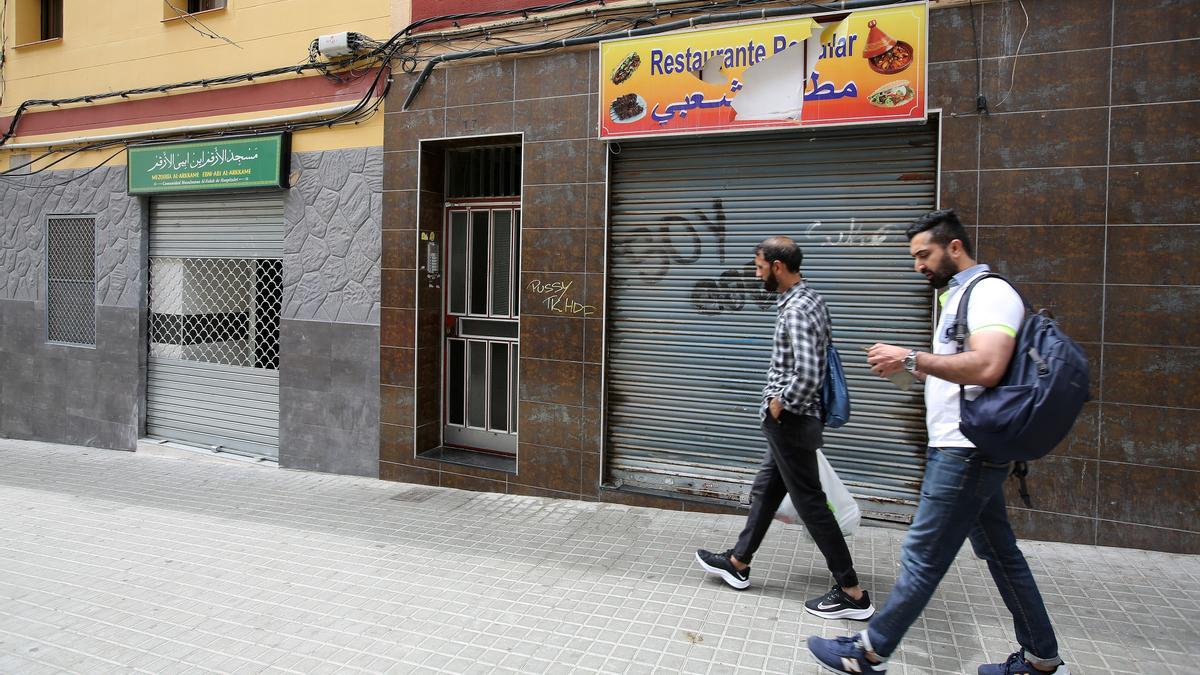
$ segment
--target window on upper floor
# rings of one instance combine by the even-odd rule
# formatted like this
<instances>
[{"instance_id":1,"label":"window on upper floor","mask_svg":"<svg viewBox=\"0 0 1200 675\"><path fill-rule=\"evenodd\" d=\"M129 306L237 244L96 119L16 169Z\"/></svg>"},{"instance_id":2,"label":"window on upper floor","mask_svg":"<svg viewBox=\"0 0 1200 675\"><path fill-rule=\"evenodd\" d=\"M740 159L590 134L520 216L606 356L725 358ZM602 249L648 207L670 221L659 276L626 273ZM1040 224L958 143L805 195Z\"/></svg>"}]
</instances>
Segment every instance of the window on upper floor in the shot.
<instances>
[{"instance_id":1,"label":"window on upper floor","mask_svg":"<svg viewBox=\"0 0 1200 675\"><path fill-rule=\"evenodd\" d=\"M167 20L179 18L186 15L223 9L227 6L227 0L163 0L163 19Z\"/></svg>"},{"instance_id":2,"label":"window on upper floor","mask_svg":"<svg viewBox=\"0 0 1200 675\"><path fill-rule=\"evenodd\" d=\"M23 45L61 38L63 33L63 0L17 0L15 11L16 32L15 36L17 45Z\"/></svg>"}]
</instances>

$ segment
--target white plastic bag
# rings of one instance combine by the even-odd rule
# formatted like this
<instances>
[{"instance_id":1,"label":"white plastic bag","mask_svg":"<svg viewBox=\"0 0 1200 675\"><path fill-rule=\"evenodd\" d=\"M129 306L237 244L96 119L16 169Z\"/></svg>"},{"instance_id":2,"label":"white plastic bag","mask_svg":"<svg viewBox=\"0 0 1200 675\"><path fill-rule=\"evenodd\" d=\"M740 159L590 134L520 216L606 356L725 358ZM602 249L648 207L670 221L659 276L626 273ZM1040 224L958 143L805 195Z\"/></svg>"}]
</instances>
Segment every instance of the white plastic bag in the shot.
<instances>
[{"instance_id":1,"label":"white plastic bag","mask_svg":"<svg viewBox=\"0 0 1200 675\"><path fill-rule=\"evenodd\" d=\"M821 451L816 450L821 485L827 499L827 503L834 516L844 536L851 536L857 531L861 521L861 513L857 504L830 464ZM785 496L774 517L782 522L790 524L803 524L789 496Z\"/></svg>"}]
</instances>

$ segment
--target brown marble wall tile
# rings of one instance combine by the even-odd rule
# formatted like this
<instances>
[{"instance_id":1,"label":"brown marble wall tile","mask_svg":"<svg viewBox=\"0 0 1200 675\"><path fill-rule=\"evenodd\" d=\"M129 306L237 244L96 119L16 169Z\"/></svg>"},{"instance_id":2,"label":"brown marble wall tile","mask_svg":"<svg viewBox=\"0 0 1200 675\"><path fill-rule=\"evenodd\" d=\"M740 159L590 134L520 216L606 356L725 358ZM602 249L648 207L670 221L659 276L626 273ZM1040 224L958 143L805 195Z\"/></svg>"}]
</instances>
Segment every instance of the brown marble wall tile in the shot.
<instances>
[{"instance_id":1,"label":"brown marble wall tile","mask_svg":"<svg viewBox=\"0 0 1200 675\"><path fill-rule=\"evenodd\" d=\"M1125 106L1112 108L1110 162L1115 164L1165 163L1194 161L1200 155L1200 102L1152 105Z\"/></svg>"},{"instance_id":2,"label":"brown marble wall tile","mask_svg":"<svg viewBox=\"0 0 1200 675\"><path fill-rule=\"evenodd\" d=\"M418 150L420 139L441 138L446 135L446 112L444 107L424 110L412 110L405 112L385 113L384 146L387 151L401 151Z\"/></svg>"},{"instance_id":3,"label":"brown marble wall tile","mask_svg":"<svg viewBox=\"0 0 1200 675\"><path fill-rule=\"evenodd\" d=\"M440 473L440 487L479 492L492 492L505 493L507 489L506 481L500 480L492 480L450 472L444 469Z\"/></svg>"},{"instance_id":4,"label":"brown marble wall tile","mask_svg":"<svg viewBox=\"0 0 1200 675\"><path fill-rule=\"evenodd\" d=\"M519 101L515 104L516 131L524 131L528 140L540 140L582 139L594 136L594 118L589 115L589 102L593 97L588 94L582 95L535 99Z\"/></svg>"},{"instance_id":5,"label":"brown marble wall tile","mask_svg":"<svg viewBox=\"0 0 1200 675\"><path fill-rule=\"evenodd\" d=\"M1111 284L1137 284L1200 285L1200 265L1195 264L1200 258L1200 225L1167 227L1108 227L1107 260L1107 282Z\"/></svg>"},{"instance_id":6,"label":"brown marble wall tile","mask_svg":"<svg viewBox=\"0 0 1200 675\"><path fill-rule=\"evenodd\" d=\"M522 206L522 228L524 237L530 230L541 228L558 228L584 225L581 221L582 214L579 207L586 202L586 184L563 184L561 185L549 185L527 186L524 191Z\"/></svg>"},{"instance_id":7,"label":"brown marble wall tile","mask_svg":"<svg viewBox=\"0 0 1200 675\"><path fill-rule=\"evenodd\" d=\"M404 387L385 385L380 385L380 423L396 425L412 425L413 419L415 402L414 397L414 390L410 387Z\"/></svg>"},{"instance_id":8,"label":"brown marble wall tile","mask_svg":"<svg viewBox=\"0 0 1200 675\"><path fill-rule=\"evenodd\" d=\"M1099 455L1100 433L1100 403L1093 401L1085 403L1070 432L1064 440L1053 450L1053 455L1061 457L1073 457L1083 459L1097 459ZM1095 373L1093 378L1099 374Z\"/></svg>"},{"instance_id":9,"label":"brown marble wall tile","mask_svg":"<svg viewBox=\"0 0 1200 675\"><path fill-rule=\"evenodd\" d=\"M515 99L537 99L590 93L594 89L592 72L590 66L590 57L595 48L578 51L553 52L515 60L516 76Z\"/></svg>"},{"instance_id":10,"label":"brown marble wall tile","mask_svg":"<svg viewBox=\"0 0 1200 675\"><path fill-rule=\"evenodd\" d=\"M600 454L596 453L585 453L581 455L581 495L585 497L598 497L600 483L602 479L601 474L602 458Z\"/></svg>"},{"instance_id":11,"label":"brown marble wall tile","mask_svg":"<svg viewBox=\"0 0 1200 675\"><path fill-rule=\"evenodd\" d=\"M426 452L442 445L442 424L438 422L439 423L427 424L417 427L415 452L419 453Z\"/></svg>"},{"instance_id":12,"label":"brown marble wall tile","mask_svg":"<svg viewBox=\"0 0 1200 675\"><path fill-rule=\"evenodd\" d=\"M690 500L683 500L681 504L682 510L686 512L715 514L720 515L738 515L745 516L748 510L737 506L727 506L722 504Z\"/></svg>"},{"instance_id":13,"label":"brown marble wall tile","mask_svg":"<svg viewBox=\"0 0 1200 675\"><path fill-rule=\"evenodd\" d=\"M1200 532L1200 501L1196 498L1200 493L1200 472L1136 465L1101 462L1099 476L1100 518L1110 520Z\"/></svg>"},{"instance_id":14,"label":"brown marble wall tile","mask_svg":"<svg viewBox=\"0 0 1200 675\"><path fill-rule=\"evenodd\" d=\"M518 473L512 480L522 484L578 494L581 492L580 476L581 472L581 460L579 452L555 447L546 447L530 443L521 443L518 449Z\"/></svg>"},{"instance_id":15,"label":"brown marble wall tile","mask_svg":"<svg viewBox=\"0 0 1200 675\"><path fill-rule=\"evenodd\" d=\"M381 423L380 428L380 460L384 462L399 463L403 464L412 462L414 457L414 429L410 426Z\"/></svg>"},{"instance_id":16,"label":"brown marble wall tile","mask_svg":"<svg viewBox=\"0 0 1200 675\"><path fill-rule=\"evenodd\" d=\"M981 6L963 6L944 8L934 8L929 14L929 63L972 59L976 57L975 41L973 37L982 28Z\"/></svg>"},{"instance_id":17,"label":"brown marble wall tile","mask_svg":"<svg viewBox=\"0 0 1200 675\"><path fill-rule=\"evenodd\" d=\"M942 171L975 170L979 165L979 135L981 118L977 116L958 116L944 115L940 120L942 137L940 155Z\"/></svg>"},{"instance_id":18,"label":"brown marble wall tile","mask_svg":"<svg viewBox=\"0 0 1200 675\"><path fill-rule=\"evenodd\" d=\"M588 228L606 228L607 217L607 183L593 183L587 185L586 202L584 220L581 225Z\"/></svg>"},{"instance_id":19,"label":"brown marble wall tile","mask_svg":"<svg viewBox=\"0 0 1200 675\"><path fill-rule=\"evenodd\" d=\"M982 129L980 167L986 169L1002 169L1042 167L1093 166L1106 164L1107 155L1105 143L1108 114L1107 107L1077 110L1003 114L996 114L982 118Z\"/></svg>"},{"instance_id":20,"label":"brown marble wall tile","mask_svg":"<svg viewBox=\"0 0 1200 675\"><path fill-rule=\"evenodd\" d=\"M607 247L606 232L602 229L592 228L587 230L585 236L585 271L591 273L600 273L602 277L607 271L606 262Z\"/></svg>"},{"instance_id":21,"label":"brown marble wall tile","mask_svg":"<svg viewBox=\"0 0 1200 675\"><path fill-rule=\"evenodd\" d=\"M584 319L559 317L525 316L521 323L521 354L526 357L568 361L582 361L584 356Z\"/></svg>"},{"instance_id":22,"label":"brown marble wall tile","mask_svg":"<svg viewBox=\"0 0 1200 675\"><path fill-rule=\"evenodd\" d=\"M449 463L438 460L417 457L414 463L419 466L434 468L440 471L446 471L463 476L478 478L500 482L505 482L512 474L501 470L491 469L483 467Z\"/></svg>"},{"instance_id":23,"label":"brown marble wall tile","mask_svg":"<svg viewBox=\"0 0 1200 675\"><path fill-rule=\"evenodd\" d=\"M583 408L581 415L581 449L584 453L597 455L601 454L603 448L602 425L604 414L600 408Z\"/></svg>"},{"instance_id":24,"label":"brown marble wall tile","mask_svg":"<svg viewBox=\"0 0 1200 675\"><path fill-rule=\"evenodd\" d=\"M539 445L577 451L581 448L580 424L581 408L550 404L520 401L520 418L518 424L522 441Z\"/></svg>"},{"instance_id":25,"label":"brown marble wall tile","mask_svg":"<svg viewBox=\"0 0 1200 675\"><path fill-rule=\"evenodd\" d=\"M976 112L976 102L978 75L978 69L975 62L971 60L945 63L931 63L928 68L928 81L929 91L927 102L929 109L942 109L942 114L948 116L953 113L962 114L972 114Z\"/></svg>"},{"instance_id":26,"label":"brown marble wall tile","mask_svg":"<svg viewBox=\"0 0 1200 675\"><path fill-rule=\"evenodd\" d=\"M1084 108L1105 103L1102 92L1108 91L1111 50L1107 48L1033 55L989 61L984 68L984 91L992 113L1055 109ZM1014 65L1018 74L1013 78Z\"/></svg>"},{"instance_id":27,"label":"brown marble wall tile","mask_svg":"<svg viewBox=\"0 0 1200 675\"><path fill-rule=\"evenodd\" d=\"M1186 0L1116 0L1113 27L1115 44L1125 44L1187 39L1200 37L1200 17L1193 2Z\"/></svg>"},{"instance_id":28,"label":"brown marble wall tile","mask_svg":"<svg viewBox=\"0 0 1200 675\"><path fill-rule=\"evenodd\" d=\"M446 108L446 136L459 136L491 135L512 133L515 129L514 106L512 102L503 102Z\"/></svg>"},{"instance_id":29,"label":"brown marble wall tile","mask_svg":"<svg viewBox=\"0 0 1200 675\"><path fill-rule=\"evenodd\" d=\"M416 425L421 426L440 423L442 419L441 405L440 352L437 347L418 349L418 381L416 393L417 402L416 419Z\"/></svg>"},{"instance_id":30,"label":"brown marble wall tile","mask_svg":"<svg viewBox=\"0 0 1200 675\"><path fill-rule=\"evenodd\" d=\"M521 312L523 317L528 315L545 316L573 316L576 304L584 302L586 291L586 274L574 273L532 271L521 273L522 286L521 291Z\"/></svg>"},{"instance_id":31,"label":"brown marble wall tile","mask_svg":"<svg viewBox=\"0 0 1200 675\"><path fill-rule=\"evenodd\" d=\"M1102 283L1104 271L1104 228L1099 226L1025 227L980 227L978 239L981 259L1015 282Z\"/></svg>"},{"instance_id":32,"label":"brown marble wall tile","mask_svg":"<svg viewBox=\"0 0 1200 675\"><path fill-rule=\"evenodd\" d=\"M583 364L583 393L582 406L589 408L602 408L604 395L603 380L603 367L598 364Z\"/></svg>"},{"instance_id":33,"label":"brown marble wall tile","mask_svg":"<svg viewBox=\"0 0 1200 675\"><path fill-rule=\"evenodd\" d=\"M1041 0L1033 3L989 3L983 7L984 25L982 38L982 50L984 58L1015 55L1019 43L1021 53L1037 53L1088 49L1109 46L1112 26L1112 12L1109 4L1085 0Z\"/></svg>"},{"instance_id":34,"label":"brown marble wall tile","mask_svg":"<svg viewBox=\"0 0 1200 675\"><path fill-rule=\"evenodd\" d=\"M416 269L416 249L417 229L383 229L382 233L381 268L402 269Z\"/></svg>"},{"instance_id":35,"label":"brown marble wall tile","mask_svg":"<svg viewBox=\"0 0 1200 675\"><path fill-rule=\"evenodd\" d=\"M384 152L384 180L383 187L385 191L412 190L417 189L419 152L415 150L391 152ZM397 227L403 227L407 225L393 224L384 226Z\"/></svg>"},{"instance_id":36,"label":"brown marble wall tile","mask_svg":"<svg viewBox=\"0 0 1200 675\"><path fill-rule=\"evenodd\" d=\"M1046 284L1026 281L1020 284L1019 290L1035 308L1050 310L1066 332L1075 340L1094 342L1099 342L1102 338L1101 326L1103 314L1097 310L1103 303L1104 287L1099 284Z\"/></svg>"},{"instance_id":37,"label":"brown marble wall tile","mask_svg":"<svg viewBox=\"0 0 1200 675\"><path fill-rule=\"evenodd\" d=\"M443 68L435 68L424 83L411 104L410 110L423 110L437 108L443 108L446 104L446 87L448 70ZM389 114L397 114L403 110L403 105L410 93L418 77L417 73L405 73L397 69L392 71L394 81L385 103L386 109Z\"/></svg>"},{"instance_id":38,"label":"brown marble wall tile","mask_svg":"<svg viewBox=\"0 0 1200 675\"><path fill-rule=\"evenodd\" d=\"M1101 520L1097 522L1097 544L1103 546L1144 549L1192 555L1200 553L1200 533L1150 527L1142 525Z\"/></svg>"},{"instance_id":39,"label":"brown marble wall tile","mask_svg":"<svg viewBox=\"0 0 1200 675\"><path fill-rule=\"evenodd\" d=\"M1104 351L1104 401L1156 406L1200 408L1200 352L1198 348L1148 347L1107 344Z\"/></svg>"},{"instance_id":40,"label":"brown marble wall tile","mask_svg":"<svg viewBox=\"0 0 1200 675\"><path fill-rule=\"evenodd\" d=\"M979 173L975 171L943 171L940 177L940 187L939 204L940 208L950 208L955 210L961 222L966 226L975 225L977 221L976 213L978 205L978 191Z\"/></svg>"},{"instance_id":41,"label":"brown marble wall tile","mask_svg":"<svg viewBox=\"0 0 1200 675\"><path fill-rule=\"evenodd\" d=\"M1096 517L1096 483L1097 461L1072 458L1052 454L1031 464L1027 482L1034 510L1092 518ZM1007 480L1005 484L1006 503L1014 507L1024 507L1019 496L1017 480Z\"/></svg>"},{"instance_id":42,"label":"brown marble wall tile","mask_svg":"<svg viewBox=\"0 0 1200 675\"><path fill-rule=\"evenodd\" d=\"M1027 510L1010 506L1008 510L1010 523L1018 538L1022 540L1031 540L1052 541L1090 545L1095 545L1095 519L1048 512Z\"/></svg>"},{"instance_id":43,"label":"brown marble wall tile","mask_svg":"<svg viewBox=\"0 0 1200 675\"><path fill-rule=\"evenodd\" d=\"M541 142L527 142L523 148L523 162L524 182L525 186L547 184L580 183L587 181L588 169L588 147L589 141L581 139Z\"/></svg>"},{"instance_id":44,"label":"brown marble wall tile","mask_svg":"<svg viewBox=\"0 0 1200 675\"><path fill-rule=\"evenodd\" d=\"M384 191L382 199L382 216L383 228L392 230L405 229L415 229L417 225L417 190L404 190L402 191ZM407 153L387 153L390 154L409 154Z\"/></svg>"},{"instance_id":45,"label":"brown marble wall tile","mask_svg":"<svg viewBox=\"0 0 1200 675\"><path fill-rule=\"evenodd\" d=\"M557 274L561 273L584 272L585 265L586 230L577 228L543 228L525 230L522 234L522 269L528 273ZM582 293L584 288L577 289Z\"/></svg>"},{"instance_id":46,"label":"brown marble wall tile","mask_svg":"<svg viewBox=\"0 0 1200 675\"><path fill-rule=\"evenodd\" d=\"M1196 215L1200 210L1200 164L1175 164L1169 165L1114 167L1110 169L1108 206L1109 224L1191 224L1197 221Z\"/></svg>"},{"instance_id":47,"label":"brown marble wall tile","mask_svg":"<svg viewBox=\"0 0 1200 675\"><path fill-rule=\"evenodd\" d=\"M396 348L382 345L380 364L380 383L389 385L410 387L414 386L414 360L415 350L408 348Z\"/></svg>"},{"instance_id":48,"label":"brown marble wall tile","mask_svg":"<svg viewBox=\"0 0 1200 675\"><path fill-rule=\"evenodd\" d=\"M1121 105L1193 100L1200 98L1200 78L1194 65L1200 57L1200 39L1181 42L1123 47L1113 49L1112 105Z\"/></svg>"},{"instance_id":49,"label":"brown marble wall tile","mask_svg":"<svg viewBox=\"0 0 1200 675\"><path fill-rule=\"evenodd\" d=\"M1105 220L1105 180L1106 172L1104 168L1066 168L1062 169L1035 169L1004 171L982 171L980 178L980 225L1040 225L1103 224Z\"/></svg>"},{"instance_id":50,"label":"brown marble wall tile","mask_svg":"<svg viewBox=\"0 0 1200 675\"><path fill-rule=\"evenodd\" d=\"M685 508L683 500L629 491L610 489L600 489L598 496L600 502L621 504L631 506L681 511Z\"/></svg>"},{"instance_id":51,"label":"brown marble wall tile","mask_svg":"<svg viewBox=\"0 0 1200 675\"><path fill-rule=\"evenodd\" d=\"M609 143L603 141L594 139L590 139L588 149L588 174L587 181L591 183L604 183L607 179Z\"/></svg>"},{"instance_id":52,"label":"brown marble wall tile","mask_svg":"<svg viewBox=\"0 0 1200 675\"><path fill-rule=\"evenodd\" d=\"M572 361L556 361L521 357L519 382L520 400L574 406L582 405L583 380L583 364Z\"/></svg>"},{"instance_id":53,"label":"brown marble wall tile","mask_svg":"<svg viewBox=\"0 0 1200 675\"><path fill-rule=\"evenodd\" d=\"M382 308L380 313L381 345L394 347L415 348L415 310L405 309Z\"/></svg>"},{"instance_id":54,"label":"brown marble wall tile","mask_svg":"<svg viewBox=\"0 0 1200 675\"><path fill-rule=\"evenodd\" d=\"M446 67L447 88L446 103L448 107L507 101L512 101L515 88L515 77L516 65L513 59L505 58L485 61L473 60L461 65Z\"/></svg>"},{"instance_id":55,"label":"brown marble wall tile","mask_svg":"<svg viewBox=\"0 0 1200 675\"><path fill-rule=\"evenodd\" d=\"M1200 347L1200 287L1113 286L1107 288L1105 303L1105 341L1119 343Z\"/></svg>"},{"instance_id":56,"label":"brown marble wall tile","mask_svg":"<svg viewBox=\"0 0 1200 675\"><path fill-rule=\"evenodd\" d=\"M1200 434L1195 433L1200 426L1200 410L1126 405L1104 403L1101 432L1101 458L1110 461L1200 471Z\"/></svg>"},{"instance_id":57,"label":"brown marble wall tile","mask_svg":"<svg viewBox=\"0 0 1200 675\"><path fill-rule=\"evenodd\" d=\"M583 359L585 363L598 364L603 362L605 350L604 339L604 327L602 318L589 318L584 320L584 352Z\"/></svg>"},{"instance_id":58,"label":"brown marble wall tile","mask_svg":"<svg viewBox=\"0 0 1200 675\"><path fill-rule=\"evenodd\" d=\"M380 479L384 480L423 485L437 486L440 478L438 472L418 467L390 462L380 462Z\"/></svg>"},{"instance_id":59,"label":"brown marble wall tile","mask_svg":"<svg viewBox=\"0 0 1200 675\"><path fill-rule=\"evenodd\" d=\"M399 270L383 268L381 272L381 307L404 309L410 309L415 308L415 274L413 270Z\"/></svg>"}]
</instances>

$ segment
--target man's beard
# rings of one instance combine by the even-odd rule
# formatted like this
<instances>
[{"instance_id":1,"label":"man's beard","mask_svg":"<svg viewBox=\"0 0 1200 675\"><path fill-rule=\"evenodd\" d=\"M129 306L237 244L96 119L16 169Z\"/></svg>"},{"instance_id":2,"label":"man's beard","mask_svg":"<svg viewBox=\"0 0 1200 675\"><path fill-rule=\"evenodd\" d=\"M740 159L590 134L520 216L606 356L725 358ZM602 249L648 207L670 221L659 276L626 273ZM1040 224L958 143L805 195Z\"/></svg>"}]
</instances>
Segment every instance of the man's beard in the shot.
<instances>
[{"instance_id":1,"label":"man's beard","mask_svg":"<svg viewBox=\"0 0 1200 675\"><path fill-rule=\"evenodd\" d=\"M931 276L927 277L932 288L937 289L945 287L957 272L954 268L950 260L944 258L939 267L931 272Z\"/></svg>"},{"instance_id":2,"label":"man's beard","mask_svg":"<svg viewBox=\"0 0 1200 675\"><path fill-rule=\"evenodd\" d=\"M778 280L771 269L766 277L762 279L763 285L766 291L771 292L776 292L779 286Z\"/></svg>"}]
</instances>

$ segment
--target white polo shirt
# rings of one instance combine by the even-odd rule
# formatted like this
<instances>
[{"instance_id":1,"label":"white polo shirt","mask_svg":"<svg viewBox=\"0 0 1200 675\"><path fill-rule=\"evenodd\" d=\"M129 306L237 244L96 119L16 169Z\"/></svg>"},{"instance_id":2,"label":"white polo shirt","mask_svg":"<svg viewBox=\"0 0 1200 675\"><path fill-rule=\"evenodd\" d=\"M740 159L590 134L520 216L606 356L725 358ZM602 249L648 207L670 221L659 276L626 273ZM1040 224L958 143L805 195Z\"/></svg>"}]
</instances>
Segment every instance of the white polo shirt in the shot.
<instances>
[{"instance_id":1,"label":"white polo shirt","mask_svg":"<svg viewBox=\"0 0 1200 675\"><path fill-rule=\"evenodd\" d=\"M968 334L989 330L998 330L1015 337L1026 316L1024 305L1018 293L1005 280L990 278L981 281L973 288L969 302L967 321ZM924 390L929 447L976 447L960 432L960 385L932 376L927 376ZM947 289L939 299L944 309L934 337L933 354L955 354L958 350L954 335L954 326L962 290L973 277L990 269L987 265L980 264L959 272L952 279ZM965 389L965 396L971 401L982 392L983 386L969 384Z\"/></svg>"}]
</instances>

